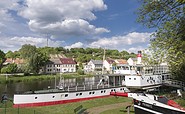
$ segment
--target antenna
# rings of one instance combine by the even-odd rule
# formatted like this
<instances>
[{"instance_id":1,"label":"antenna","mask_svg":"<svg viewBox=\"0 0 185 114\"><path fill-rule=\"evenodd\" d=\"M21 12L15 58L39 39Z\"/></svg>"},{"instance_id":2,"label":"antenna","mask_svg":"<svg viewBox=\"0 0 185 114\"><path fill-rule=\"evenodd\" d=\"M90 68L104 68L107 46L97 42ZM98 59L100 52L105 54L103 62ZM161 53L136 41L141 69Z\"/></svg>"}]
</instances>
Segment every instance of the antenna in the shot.
<instances>
[{"instance_id":1,"label":"antenna","mask_svg":"<svg viewBox=\"0 0 185 114\"><path fill-rule=\"evenodd\" d=\"M48 46L48 36L47 38L47 48Z\"/></svg>"},{"instance_id":2,"label":"antenna","mask_svg":"<svg viewBox=\"0 0 185 114\"><path fill-rule=\"evenodd\" d=\"M104 63L105 57L105 47L104 49L103 59L103 63ZM102 76L104 72L104 65L102 65Z\"/></svg>"}]
</instances>

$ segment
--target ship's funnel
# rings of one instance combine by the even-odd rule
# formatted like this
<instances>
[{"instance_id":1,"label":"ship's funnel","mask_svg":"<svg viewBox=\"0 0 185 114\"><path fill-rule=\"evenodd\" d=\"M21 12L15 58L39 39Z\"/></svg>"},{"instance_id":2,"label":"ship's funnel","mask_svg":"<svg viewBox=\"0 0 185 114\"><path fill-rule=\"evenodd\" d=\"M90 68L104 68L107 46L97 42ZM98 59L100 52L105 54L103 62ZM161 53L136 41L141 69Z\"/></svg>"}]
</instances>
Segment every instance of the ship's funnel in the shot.
<instances>
[{"instance_id":1,"label":"ship's funnel","mask_svg":"<svg viewBox=\"0 0 185 114\"><path fill-rule=\"evenodd\" d=\"M142 56L141 51L138 51L137 58L137 64L141 64L141 58Z\"/></svg>"}]
</instances>

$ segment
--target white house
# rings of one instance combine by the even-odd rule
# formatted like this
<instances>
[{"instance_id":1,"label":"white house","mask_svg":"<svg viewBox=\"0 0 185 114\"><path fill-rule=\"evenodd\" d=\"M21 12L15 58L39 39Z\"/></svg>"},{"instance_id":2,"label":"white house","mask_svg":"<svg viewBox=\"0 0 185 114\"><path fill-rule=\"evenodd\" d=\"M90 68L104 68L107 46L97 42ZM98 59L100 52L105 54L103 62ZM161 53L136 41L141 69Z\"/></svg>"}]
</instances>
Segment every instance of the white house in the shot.
<instances>
[{"instance_id":1,"label":"white house","mask_svg":"<svg viewBox=\"0 0 185 114\"><path fill-rule=\"evenodd\" d=\"M90 60L86 66L85 65L85 70L92 71L101 71L103 66L103 61L101 60Z\"/></svg>"},{"instance_id":2,"label":"white house","mask_svg":"<svg viewBox=\"0 0 185 114\"><path fill-rule=\"evenodd\" d=\"M132 65L136 65L137 63L137 58L129 58L127 61L128 64L132 66Z\"/></svg>"},{"instance_id":3,"label":"white house","mask_svg":"<svg viewBox=\"0 0 185 114\"><path fill-rule=\"evenodd\" d=\"M107 71L112 71L113 63L115 63L115 61L111 59L108 59L103 61L103 66L106 70Z\"/></svg>"},{"instance_id":4,"label":"white house","mask_svg":"<svg viewBox=\"0 0 185 114\"><path fill-rule=\"evenodd\" d=\"M69 72L73 73L71 72L76 72L76 62L71 58L55 58L53 59L49 59L51 60L47 63L45 72L48 73L62 73Z\"/></svg>"}]
</instances>

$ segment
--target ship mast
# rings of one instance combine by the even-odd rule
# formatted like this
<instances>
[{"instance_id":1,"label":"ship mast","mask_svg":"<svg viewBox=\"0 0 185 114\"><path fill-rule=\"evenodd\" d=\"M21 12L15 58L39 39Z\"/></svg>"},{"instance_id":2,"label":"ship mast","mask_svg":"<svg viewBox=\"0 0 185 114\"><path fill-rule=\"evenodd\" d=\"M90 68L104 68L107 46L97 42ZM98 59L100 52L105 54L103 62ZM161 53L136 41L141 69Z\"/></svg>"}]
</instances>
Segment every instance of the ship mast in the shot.
<instances>
[{"instance_id":1,"label":"ship mast","mask_svg":"<svg viewBox=\"0 0 185 114\"><path fill-rule=\"evenodd\" d=\"M105 57L105 47L104 49L103 59L103 63L104 63ZM104 72L104 64L102 64L102 76Z\"/></svg>"}]
</instances>

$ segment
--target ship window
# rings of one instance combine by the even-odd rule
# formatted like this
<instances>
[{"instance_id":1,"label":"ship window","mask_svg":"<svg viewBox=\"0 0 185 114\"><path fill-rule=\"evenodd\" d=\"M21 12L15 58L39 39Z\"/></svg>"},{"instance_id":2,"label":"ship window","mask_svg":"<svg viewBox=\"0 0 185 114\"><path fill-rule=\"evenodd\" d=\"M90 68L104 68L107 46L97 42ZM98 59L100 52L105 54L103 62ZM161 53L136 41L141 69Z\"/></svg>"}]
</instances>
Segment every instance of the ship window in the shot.
<instances>
[{"instance_id":1,"label":"ship window","mask_svg":"<svg viewBox=\"0 0 185 114\"><path fill-rule=\"evenodd\" d=\"M122 90L122 88L119 89Z\"/></svg>"},{"instance_id":2,"label":"ship window","mask_svg":"<svg viewBox=\"0 0 185 114\"><path fill-rule=\"evenodd\" d=\"M93 90L93 95L95 93Z\"/></svg>"},{"instance_id":3,"label":"ship window","mask_svg":"<svg viewBox=\"0 0 185 114\"><path fill-rule=\"evenodd\" d=\"M34 98L37 99L37 97Z\"/></svg>"},{"instance_id":4,"label":"ship window","mask_svg":"<svg viewBox=\"0 0 185 114\"><path fill-rule=\"evenodd\" d=\"M78 93L75 95L78 96Z\"/></svg>"},{"instance_id":5,"label":"ship window","mask_svg":"<svg viewBox=\"0 0 185 114\"><path fill-rule=\"evenodd\" d=\"M65 94L65 97L68 97L68 94Z\"/></svg>"},{"instance_id":6,"label":"ship window","mask_svg":"<svg viewBox=\"0 0 185 114\"><path fill-rule=\"evenodd\" d=\"M82 93L79 94L82 95Z\"/></svg>"},{"instance_id":7,"label":"ship window","mask_svg":"<svg viewBox=\"0 0 185 114\"><path fill-rule=\"evenodd\" d=\"M88 93L91 94L91 92Z\"/></svg>"},{"instance_id":8,"label":"ship window","mask_svg":"<svg viewBox=\"0 0 185 114\"><path fill-rule=\"evenodd\" d=\"M104 94L106 91L107 90L104 90Z\"/></svg>"},{"instance_id":9,"label":"ship window","mask_svg":"<svg viewBox=\"0 0 185 114\"><path fill-rule=\"evenodd\" d=\"M112 89L111 92L113 91Z\"/></svg>"},{"instance_id":10,"label":"ship window","mask_svg":"<svg viewBox=\"0 0 185 114\"><path fill-rule=\"evenodd\" d=\"M131 80L131 78L128 79Z\"/></svg>"},{"instance_id":11,"label":"ship window","mask_svg":"<svg viewBox=\"0 0 185 114\"><path fill-rule=\"evenodd\" d=\"M51 97L54 98L56 96Z\"/></svg>"},{"instance_id":12,"label":"ship window","mask_svg":"<svg viewBox=\"0 0 185 114\"><path fill-rule=\"evenodd\" d=\"M136 80L136 78L133 79Z\"/></svg>"},{"instance_id":13,"label":"ship window","mask_svg":"<svg viewBox=\"0 0 185 114\"><path fill-rule=\"evenodd\" d=\"M100 92L103 93L103 91Z\"/></svg>"},{"instance_id":14,"label":"ship window","mask_svg":"<svg viewBox=\"0 0 185 114\"><path fill-rule=\"evenodd\" d=\"M116 91L115 88L114 91Z\"/></svg>"}]
</instances>

